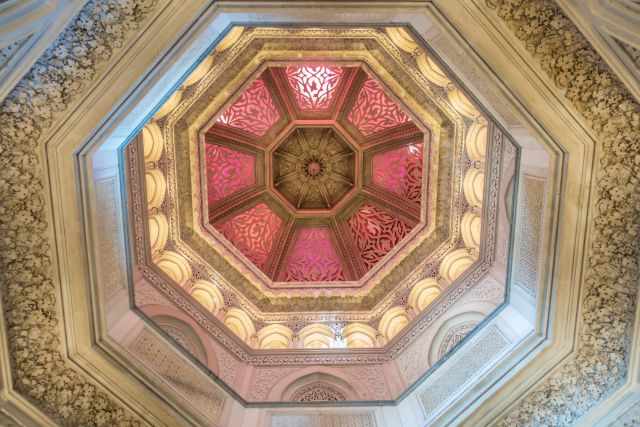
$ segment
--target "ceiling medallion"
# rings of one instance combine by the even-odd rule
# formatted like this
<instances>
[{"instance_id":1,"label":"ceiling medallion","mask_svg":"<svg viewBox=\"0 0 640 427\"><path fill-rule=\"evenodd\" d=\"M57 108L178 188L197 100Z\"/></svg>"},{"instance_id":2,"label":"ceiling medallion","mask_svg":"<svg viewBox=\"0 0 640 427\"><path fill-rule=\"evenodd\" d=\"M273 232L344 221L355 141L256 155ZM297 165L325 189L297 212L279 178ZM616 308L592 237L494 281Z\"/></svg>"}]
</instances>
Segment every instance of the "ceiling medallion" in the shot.
<instances>
[{"instance_id":1,"label":"ceiling medallion","mask_svg":"<svg viewBox=\"0 0 640 427\"><path fill-rule=\"evenodd\" d=\"M355 181L355 153L331 128L298 128L273 152L273 187L284 196L287 201L296 209L308 209L331 210L344 195L354 187Z\"/></svg>"}]
</instances>

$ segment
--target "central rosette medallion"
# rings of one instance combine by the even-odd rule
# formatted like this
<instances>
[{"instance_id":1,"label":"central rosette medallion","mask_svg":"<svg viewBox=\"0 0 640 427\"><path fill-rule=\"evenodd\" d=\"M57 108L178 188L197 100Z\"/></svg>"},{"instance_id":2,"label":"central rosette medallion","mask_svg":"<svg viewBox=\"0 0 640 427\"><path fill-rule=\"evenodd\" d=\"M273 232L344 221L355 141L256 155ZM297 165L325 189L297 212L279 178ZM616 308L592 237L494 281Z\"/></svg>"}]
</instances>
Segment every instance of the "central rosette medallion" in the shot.
<instances>
[{"instance_id":1,"label":"central rosette medallion","mask_svg":"<svg viewBox=\"0 0 640 427\"><path fill-rule=\"evenodd\" d=\"M355 185L355 153L332 128L296 128L273 153L273 186L295 209L332 209Z\"/></svg>"}]
</instances>

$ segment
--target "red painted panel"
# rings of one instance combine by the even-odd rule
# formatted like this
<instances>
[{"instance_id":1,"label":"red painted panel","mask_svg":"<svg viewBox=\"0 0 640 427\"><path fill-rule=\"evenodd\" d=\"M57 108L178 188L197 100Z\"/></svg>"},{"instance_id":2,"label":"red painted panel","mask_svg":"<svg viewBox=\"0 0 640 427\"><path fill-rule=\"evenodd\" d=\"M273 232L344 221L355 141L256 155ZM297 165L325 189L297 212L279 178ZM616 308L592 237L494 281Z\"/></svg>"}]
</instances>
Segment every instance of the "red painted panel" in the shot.
<instances>
[{"instance_id":1,"label":"red painted panel","mask_svg":"<svg viewBox=\"0 0 640 427\"><path fill-rule=\"evenodd\" d=\"M423 144L421 143L407 145L387 151L375 154L372 160L372 179L373 183L410 201L420 204L421 198L421 188L423 169Z\"/></svg>"},{"instance_id":2,"label":"red painted panel","mask_svg":"<svg viewBox=\"0 0 640 427\"><path fill-rule=\"evenodd\" d=\"M236 192L256 184L255 169L256 159L254 155L235 150L227 147L215 144L205 144L206 171L208 200L210 205Z\"/></svg>"},{"instance_id":3,"label":"red painted panel","mask_svg":"<svg viewBox=\"0 0 640 427\"><path fill-rule=\"evenodd\" d=\"M409 121L409 117L401 110L400 106L388 97L378 82L370 77L363 85L359 93L356 101L348 115L348 119L363 135L367 136L383 130L395 127Z\"/></svg>"},{"instance_id":4,"label":"red painted panel","mask_svg":"<svg viewBox=\"0 0 640 427\"><path fill-rule=\"evenodd\" d=\"M259 78L246 88L239 98L218 117L217 123L240 129L260 137L267 133L272 126L279 120L280 114L276 107L271 95L263 80Z\"/></svg>"},{"instance_id":5,"label":"red painted panel","mask_svg":"<svg viewBox=\"0 0 640 427\"><path fill-rule=\"evenodd\" d=\"M261 203L234 216L216 227L231 243L259 268L264 269L283 224L283 220L264 203Z\"/></svg>"},{"instance_id":6,"label":"red painted panel","mask_svg":"<svg viewBox=\"0 0 640 427\"><path fill-rule=\"evenodd\" d=\"M333 99L337 87L343 74L343 69L339 67L318 65L314 66L304 65L306 66L292 66L286 67L286 71L287 79L294 93L298 105L301 110L324 110L329 108Z\"/></svg>"},{"instance_id":7,"label":"red painted panel","mask_svg":"<svg viewBox=\"0 0 640 427\"><path fill-rule=\"evenodd\" d=\"M300 229L296 234L295 239L286 262L286 268L283 274L283 281L299 281L303 282L332 281L345 281L345 276L343 266L331 239L330 229L323 227L311 227Z\"/></svg>"},{"instance_id":8,"label":"red painted panel","mask_svg":"<svg viewBox=\"0 0 640 427\"><path fill-rule=\"evenodd\" d=\"M356 247L363 262L368 271L377 263L410 232L411 227L403 221L386 211L369 204L364 204L348 219L348 225L351 231Z\"/></svg>"}]
</instances>

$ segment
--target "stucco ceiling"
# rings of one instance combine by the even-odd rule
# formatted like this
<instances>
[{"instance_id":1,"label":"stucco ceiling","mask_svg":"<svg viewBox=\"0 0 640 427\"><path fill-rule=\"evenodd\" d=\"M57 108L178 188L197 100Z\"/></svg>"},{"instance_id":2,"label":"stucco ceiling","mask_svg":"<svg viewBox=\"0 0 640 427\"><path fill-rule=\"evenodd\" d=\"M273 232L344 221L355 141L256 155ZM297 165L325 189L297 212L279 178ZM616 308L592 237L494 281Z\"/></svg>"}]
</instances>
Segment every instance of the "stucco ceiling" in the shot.
<instances>
[{"instance_id":1,"label":"stucco ceiling","mask_svg":"<svg viewBox=\"0 0 640 427\"><path fill-rule=\"evenodd\" d=\"M549 0L375 3L264 4L155 1L56 2L52 0L0 1L0 110L2 206L0 357L0 425L29 425L412 426L433 425L636 425L639 401L636 310L638 272L638 127L638 10L634 2ZM386 228L395 240L385 235L371 244L372 227Z\"/></svg>"}]
</instances>

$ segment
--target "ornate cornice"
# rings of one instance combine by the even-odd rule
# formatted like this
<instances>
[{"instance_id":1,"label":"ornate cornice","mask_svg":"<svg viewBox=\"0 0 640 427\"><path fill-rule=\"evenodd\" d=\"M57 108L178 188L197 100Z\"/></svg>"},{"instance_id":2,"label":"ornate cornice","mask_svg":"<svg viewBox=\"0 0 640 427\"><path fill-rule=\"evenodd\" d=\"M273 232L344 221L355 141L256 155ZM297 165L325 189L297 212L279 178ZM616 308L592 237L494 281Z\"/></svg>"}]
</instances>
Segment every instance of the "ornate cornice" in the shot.
<instances>
[{"instance_id":1,"label":"ornate cornice","mask_svg":"<svg viewBox=\"0 0 640 427\"><path fill-rule=\"evenodd\" d=\"M61 425L94 425L141 426L143 422L113 399L67 360L63 348L64 339L60 316L59 294L53 278L51 225L46 205L45 168L40 155L47 133L73 102L84 97L91 83L101 76L104 65L156 7L156 0L129 2L114 0L101 0L88 3L73 21L0 105L0 195L1 203L0 234L4 235L0 243L0 284L15 389Z\"/></svg>"},{"instance_id":2,"label":"ornate cornice","mask_svg":"<svg viewBox=\"0 0 640 427\"><path fill-rule=\"evenodd\" d=\"M486 0L487 5L495 10L541 65L544 70L598 136L599 166L595 194L597 202L592 226L591 243L584 292L577 352L558 369L535 388L500 422L500 426L553 425L570 425L623 383L626 377L636 301L640 248L640 186L637 178L640 174L640 107L585 38L554 2L547 0Z\"/></svg>"}]
</instances>

